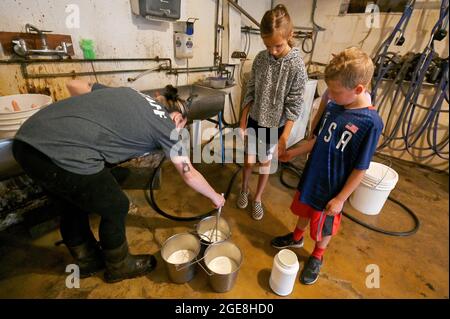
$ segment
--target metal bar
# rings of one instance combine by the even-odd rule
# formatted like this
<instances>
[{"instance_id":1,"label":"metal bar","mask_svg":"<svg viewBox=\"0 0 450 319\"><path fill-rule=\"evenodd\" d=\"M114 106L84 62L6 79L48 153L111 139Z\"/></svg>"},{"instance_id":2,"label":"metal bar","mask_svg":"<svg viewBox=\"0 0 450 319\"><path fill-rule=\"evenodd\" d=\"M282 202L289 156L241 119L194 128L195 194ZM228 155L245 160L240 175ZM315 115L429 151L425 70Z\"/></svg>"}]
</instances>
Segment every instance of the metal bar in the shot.
<instances>
[{"instance_id":1,"label":"metal bar","mask_svg":"<svg viewBox=\"0 0 450 319\"><path fill-rule=\"evenodd\" d=\"M25 79L48 78L71 77L82 76L97 75L101 75L121 73L131 73L144 72L149 69L134 69L118 70L98 71L76 72L56 73L34 74L30 74L25 66L22 70ZM158 70L154 70L160 72L165 70L164 69Z\"/></svg>"},{"instance_id":2,"label":"metal bar","mask_svg":"<svg viewBox=\"0 0 450 319\"><path fill-rule=\"evenodd\" d=\"M293 29L296 30L300 31L303 30L309 31L313 31L316 30L312 27L308 27L294 26ZM243 26L242 28L241 26L241 31L246 30L256 31L260 32L260 29L258 28L254 28L250 26Z\"/></svg>"},{"instance_id":3,"label":"metal bar","mask_svg":"<svg viewBox=\"0 0 450 319\"><path fill-rule=\"evenodd\" d=\"M317 38L318 34L318 31L314 31L313 40L313 46L310 53L310 59L307 64L307 72L309 71L310 67L313 62L313 57L316 45Z\"/></svg>"},{"instance_id":4,"label":"metal bar","mask_svg":"<svg viewBox=\"0 0 450 319\"><path fill-rule=\"evenodd\" d=\"M234 1L232 0L228 0L229 5L230 4L243 14L259 28L260 28L260 23L255 19L244 9Z\"/></svg>"},{"instance_id":5,"label":"metal bar","mask_svg":"<svg viewBox=\"0 0 450 319\"><path fill-rule=\"evenodd\" d=\"M39 59L29 60L0 60L0 64L33 64L66 63L82 63L103 62L127 62L150 61L158 62L163 61L169 61L169 66L171 69L172 63L171 58L162 58L156 57L154 58L116 58L94 59L72 59L50 60Z\"/></svg>"},{"instance_id":6,"label":"metal bar","mask_svg":"<svg viewBox=\"0 0 450 319\"><path fill-rule=\"evenodd\" d=\"M220 0L216 0L215 20L214 41L214 47L213 60L213 64L216 65L218 64L218 59L219 55L218 48L219 47L218 42L218 24L219 10Z\"/></svg>"},{"instance_id":7,"label":"metal bar","mask_svg":"<svg viewBox=\"0 0 450 319\"><path fill-rule=\"evenodd\" d=\"M186 73L188 72L193 73L206 72L210 72L217 71L219 68L216 66L212 66L208 67L203 67L185 68L173 68L170 70L168 70L167 74L173 74Z\"/></svg>"},{"instance_id":8,"label":"metal bar","mask_svg":"<svg viewBox=\"0 0 450 319\"><path fill-rule=\"evenodd\" d=\"M168 71L172 70L172 62L170 58L164 58L156 57L154 58L115 58L93 59L75 59L53 60L18 60L0 61L0 63L7 64L21 64L22 73L25 79L47 78L70 77L79 76L100 75L120 73L134 73L147 71L149 69L131 69L119 70L101 71L79 72L54 73L38 74L31 74L28 72L27 65L34 64L43 64L76 63L88 63L92 64L94 62L136 62L149 61L156 62L167 61L169 65L167 68L156 69L157 72L168 70Z\"/></svg>"},{"instance_id":9,"label":"metal bar","mask_svg":"<svg viewBox=\"0 0 450 319\"><path fill-rule=\"evenodd\" d=\"M223 116L222 112L219 112L218 116L219 126L220 137L221 151L221 157L222 163L220 164L224 165L225 159L225 153L223 137L222 120L222 116Z\"/></svg>"},{"instance_id":10,"label":"metal bar","mask_svg":"<svg viewBox=\"0 0 450 319\"><path fill-rule=\"evenodd\" d=\"M293 38L300 39L309 38L313 38L313 35L316 33L312 31L310 32L294 31L293 36ZM245 27L242 27L241 29L241 33L247 33L256 35L260 35L260 31L257 29Z\"/></svg>"}]
</instances>

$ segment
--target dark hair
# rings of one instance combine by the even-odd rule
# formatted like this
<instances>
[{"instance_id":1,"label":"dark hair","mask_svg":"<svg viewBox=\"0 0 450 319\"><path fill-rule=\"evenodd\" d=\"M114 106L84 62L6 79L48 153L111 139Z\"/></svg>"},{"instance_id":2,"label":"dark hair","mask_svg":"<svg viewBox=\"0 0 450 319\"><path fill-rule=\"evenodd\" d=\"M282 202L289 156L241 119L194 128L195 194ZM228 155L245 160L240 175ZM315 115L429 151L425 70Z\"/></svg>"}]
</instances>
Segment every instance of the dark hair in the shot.
<instances>
[{"instance_id":1,"label":"dark hair","mask_svg":"<svg viewBox=\"0 0 450 319\"><path fill-rule=\"evenodd\" d=\"M188 117L187 116L187 113L185 100L181 99L178 94L178 89L174 87L171 85L166 85L162 95L166 98L167 103L166 108L168 112L168 113L177 112L181 113L184 118ZM181 108L178 102L182 103L182 107Z\"/></svg>"},{"instance_id":2,"label":"dark hair","mask_svg":"<svg viewBox=\"0 0 450 319\"><path fill-rule=\"evenodd\" d=\"M288 43L291 47L294 46L294 42L291 36L293 29L293 24L289 14L286 7L282 4L278 4L276 7L270 10L266 11L261 21L260 25L261 37L265 38L266 37L272 36L275 31L280 32L284 37L288 39Z\"/></svg>"}]
</instances>

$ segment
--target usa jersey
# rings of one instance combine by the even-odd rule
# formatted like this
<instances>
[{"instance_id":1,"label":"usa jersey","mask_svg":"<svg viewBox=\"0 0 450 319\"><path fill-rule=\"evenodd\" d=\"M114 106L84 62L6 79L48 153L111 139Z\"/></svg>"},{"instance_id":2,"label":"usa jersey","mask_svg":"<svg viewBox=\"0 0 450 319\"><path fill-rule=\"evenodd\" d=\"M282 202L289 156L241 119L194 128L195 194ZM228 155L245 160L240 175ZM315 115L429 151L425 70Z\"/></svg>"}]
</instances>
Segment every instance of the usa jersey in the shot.
<instances>
[{"instance_id":1,"label":"usa jersey","mask_svg":"<svg viewBox=\"0 0 450 319\"><path fill-rule=\"evenodd\" d=\"M330 101L315 132L317 139L306 165L298 187L301 194L300 200L317 210L324 210L328 202L341 191L353 169L366 170L369 166L383 128L382 120L373 107L354 109L347 109Z\"/></svg>"}]
</instances>

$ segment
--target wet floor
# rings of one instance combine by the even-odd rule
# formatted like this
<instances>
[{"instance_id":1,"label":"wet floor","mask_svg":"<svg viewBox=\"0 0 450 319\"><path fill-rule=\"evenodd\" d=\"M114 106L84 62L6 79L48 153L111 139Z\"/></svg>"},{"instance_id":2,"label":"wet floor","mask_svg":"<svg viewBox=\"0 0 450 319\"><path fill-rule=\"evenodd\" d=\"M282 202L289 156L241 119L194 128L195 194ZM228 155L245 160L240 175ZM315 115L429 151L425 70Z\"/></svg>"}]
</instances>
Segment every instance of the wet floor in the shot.
<instances>
[{"instance_id":1,"label":"wet floor","mask_svg":"<svg viewBox=\"0 0 450 319\"><path fill-rule=\"evenodd\" d=\"M270 240L275 236L285 234L293 229L297 220L288 210L294 190L285 188L280 182L278 173L270 177L263 200L265 215L261 221L253 221L248 210L237 209L235 204L240 177L236 181L222 214L231 227L231 239L243 252L243 261L232 289L224 293L215 293L208 282L208 275L200 269L189 283L175 284L171 282L159 251L165 240L173 234L194 230L196 222L178 222L163 217L150 208L143 189L126 189L127 193L138 208L127 217L127 235L131 253L153 253L159 262L155 271L144 277L108 284L103 281L102 272L91 278L81 279L80 288L70 289L66 287L65 266L73 262L65 246L55 246L54 243L61 239L58 230L51 231L33 240L21 227L14 227L0 234L0 298L269 298L283 298L273 293L269 286L269 278L276 250L270 246ZM392 237L369 230L344 217L339 233L331 242L325 254L321 275L316 284L309 286L300 284L297 277L293 292L287 298L448 298L449 294L449 239L448 174L438 173L406 162L394 161L393 168L400 174L400 180L390 195L414 211L420 219L420 228L414 235L405 237ZM163 167L161 190L154 192L160 207L171 214L184 217L198 215L209 211L212 207L209 201L187 188L170 164L166 163ZM388 200L379 216L362 215L346 204L345 211L371 225L393 231L407 231L414 226L413 221L402 208ZM237 166L230 164L210 164L197 167L218 192L225 192L231 177ZM315 244L307 234L304 248L294 249L299 259L301 270ZM379 287L372 287L374 271L379 271ZM99 219L92 215L91 225L97 235ZM250 189L256 189L257 176L253 175ZM296 180L287 174L285 179L294 184Z\"/></svg>"}]
</instances>

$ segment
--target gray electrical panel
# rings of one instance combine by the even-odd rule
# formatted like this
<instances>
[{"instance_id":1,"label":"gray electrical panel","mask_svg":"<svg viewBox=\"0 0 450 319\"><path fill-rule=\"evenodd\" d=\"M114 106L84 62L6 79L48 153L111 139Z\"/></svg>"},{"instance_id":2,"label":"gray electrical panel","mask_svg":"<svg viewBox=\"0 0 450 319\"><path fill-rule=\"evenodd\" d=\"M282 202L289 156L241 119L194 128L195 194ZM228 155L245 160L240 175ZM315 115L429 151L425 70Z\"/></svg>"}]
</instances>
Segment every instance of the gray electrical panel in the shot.
<instances>
[{"instance_id":1,"label":"gray electrical panel","mask_svg":"<svg viewBox=\"0 0 450 319\"><path fill-rule=\"evenodd\" d=\"M177 20L180 18L181 4L181 0L131 0L132 12L137 15L143 16L149 19Z\"/></svg>"}]
</instances>

